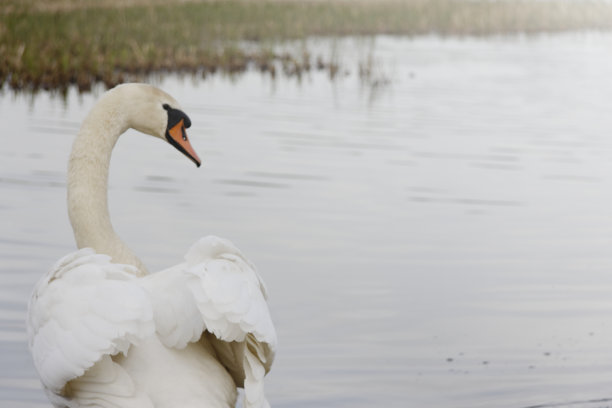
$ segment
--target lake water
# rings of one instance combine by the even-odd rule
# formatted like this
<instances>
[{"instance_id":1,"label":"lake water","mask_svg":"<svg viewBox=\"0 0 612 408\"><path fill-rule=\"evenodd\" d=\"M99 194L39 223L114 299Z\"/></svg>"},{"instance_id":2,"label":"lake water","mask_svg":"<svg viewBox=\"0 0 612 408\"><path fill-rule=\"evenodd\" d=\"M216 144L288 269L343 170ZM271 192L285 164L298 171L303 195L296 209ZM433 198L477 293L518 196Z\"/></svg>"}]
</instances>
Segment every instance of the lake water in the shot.
<instances>
[{"instance_id":1,"label":"lake water","mask_svg":"<svg viewBox=\"0 0 612 408\"><path fill-rule=\"evenodd\" d=\"M311 46L337 53L350 72L331 82L324 72L313 72L300 80L278 77L275 81L254 71L234 78L215 76L202 81L170 76L156 82L180 101L192 120L191 141L205 163L200 170L168 145L132 132L118 141L111 167L110 204L115 228L153 271L178 262L190 245L202 235L213 234L231 239L258 267L271 292L271 306L280 341L277 359L266 384L272 407L432 407L441 408L612 407L612 34L588 34L478 39L376 38L374 46L350 39L331 45L322 39ZM49 95L15 96L7 91L0 95L0 122L3 126L0 163L0 407L48 407L27 350L24 320L27 300L34 282L61 256L75 248L65 209L65 169L71 141L98 95L69 94L66 100ZM375 57L373 80L389 79L388 87L360 82L355 67L372 51Z\"/></svg>"}]
</instances>

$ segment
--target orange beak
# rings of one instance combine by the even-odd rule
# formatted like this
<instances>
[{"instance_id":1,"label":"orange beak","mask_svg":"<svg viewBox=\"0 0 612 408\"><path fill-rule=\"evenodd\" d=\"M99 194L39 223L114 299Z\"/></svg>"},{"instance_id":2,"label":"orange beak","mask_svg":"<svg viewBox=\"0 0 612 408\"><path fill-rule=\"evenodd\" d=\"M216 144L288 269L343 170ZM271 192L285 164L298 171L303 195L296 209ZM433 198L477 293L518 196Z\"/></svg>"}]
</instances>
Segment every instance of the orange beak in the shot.
<instances>
[{"instance_id":1,"label":"orange beak","mask_svg":"<svg viewBox=\"0 0 612 408\"><path fill-rule=\"evenodd\" d=\"M187 137L183 119L181 119L175 126L167 130L166 137L170 143L194 162L198 168L201 164L201 161L197 154L192 147Z\"/></svg>"}]
</instances>

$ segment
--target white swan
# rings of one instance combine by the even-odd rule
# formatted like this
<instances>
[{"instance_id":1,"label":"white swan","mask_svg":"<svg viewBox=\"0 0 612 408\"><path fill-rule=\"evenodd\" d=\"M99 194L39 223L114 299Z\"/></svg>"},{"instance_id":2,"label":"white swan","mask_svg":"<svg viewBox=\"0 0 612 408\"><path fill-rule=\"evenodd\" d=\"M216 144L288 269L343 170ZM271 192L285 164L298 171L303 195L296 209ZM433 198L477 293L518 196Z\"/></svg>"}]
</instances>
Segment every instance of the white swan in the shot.
<instances>
[{"instance_id":1,"label":"white swan","mask_svg":"<svg viewBox=\"0 0 612 408\"><path fill-rule=\"evenodd\" d=\"M107 205L107 179L111 152L119 136L129 128L166 140L200 166L200 161L190 144L185 133L191 122L173 98L157 88L143 84L125 84L108 91L93 108L85 120L73 146L68 169L68 203L70 220L79 250L64 257L36 285L30 301L27 321L30 348L36 368L49 398L55 407L113 407L146 408L235 407L237 395L236 386L245 389L244 407L268 407L263 390L263 379L272 364L276 338L266 302L266 289L255 269L236 247L226 240L215 237L202 238L188 250L183 263L154 274L148 274L143 264L118 237L111 226Z\"/></svg>"}]
</instances>

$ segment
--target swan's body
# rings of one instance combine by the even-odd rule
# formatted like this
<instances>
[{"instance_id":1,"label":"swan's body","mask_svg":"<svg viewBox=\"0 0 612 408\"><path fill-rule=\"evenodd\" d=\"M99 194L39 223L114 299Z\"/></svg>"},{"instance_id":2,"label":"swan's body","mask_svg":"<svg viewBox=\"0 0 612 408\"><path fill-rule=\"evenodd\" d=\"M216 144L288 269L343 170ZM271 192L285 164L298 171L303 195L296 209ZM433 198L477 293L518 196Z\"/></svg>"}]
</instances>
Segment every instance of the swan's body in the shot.
<instances>
[{"instance_id":1,"label":"swan's body","mask_svg":"<svg viewBox=\"0 0 612 408\"><path fill-rule=\"evenodd\" d=\"M120 135L130 127L167 140L199 165L199 160L188 142L184 129L191 123L173 98L157 89L141 83L118 86L104 95L86 119L73 146L68 173L68 204L70 218L79 250L64 257L37 284L29 304L28 329L33 360L49 397L56 407L114 407L145 408L234 407L236 400L236 386L245 388L245 407L268 407L263 391L263 379L273 360L276 335L268 312L266 290L255 269L229 241L214 237L203 238L189 249L183 263L154 274L148 274L143 264L116 235L110 222L106 200L108 169L112 149Z\"/></svg>"}]
</instances>

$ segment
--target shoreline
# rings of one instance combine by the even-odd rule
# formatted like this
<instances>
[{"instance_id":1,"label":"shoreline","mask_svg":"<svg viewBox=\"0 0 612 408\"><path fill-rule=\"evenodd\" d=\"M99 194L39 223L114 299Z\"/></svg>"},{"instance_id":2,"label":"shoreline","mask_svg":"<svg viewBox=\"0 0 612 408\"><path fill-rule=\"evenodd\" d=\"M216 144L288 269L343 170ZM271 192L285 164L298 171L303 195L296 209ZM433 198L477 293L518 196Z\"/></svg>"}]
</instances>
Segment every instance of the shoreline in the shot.
<instances>
[{"instance_id":1,"label":"shoreline","mask_svg":"<svg viewBox=\"0 0 612 408\"><path fill-rule=\"evenodd\" d=\"M299 75L312 69L327 70L332 78L338 70L338 62L321 55L313 55L303 46L280 54L274 50L286 41L302 40L312 36L332 37L389 35L413 37L423 35L438 35L442 37L481 37L505 35L528 35L590 30L612 31L612 3L603 1L570 2L562 0L550 0L546 2L469 0L415 0L335 1L313 0L302 2L295 0L208 0L201 2L182 0L163 2L156 0L133 0L127 4L116 0L91 1L59 0L45 2L41 0L6 0L0 8L0 86L6 85L15 91L44 89L59 90L75 85L82 91L88 91L94 84L103 83L109 88L121 82L157 73L170 72L200 73L204 76L218 72L233 74L250 69L257 69L269 75Z\"/></svg>"}]
</instances>

